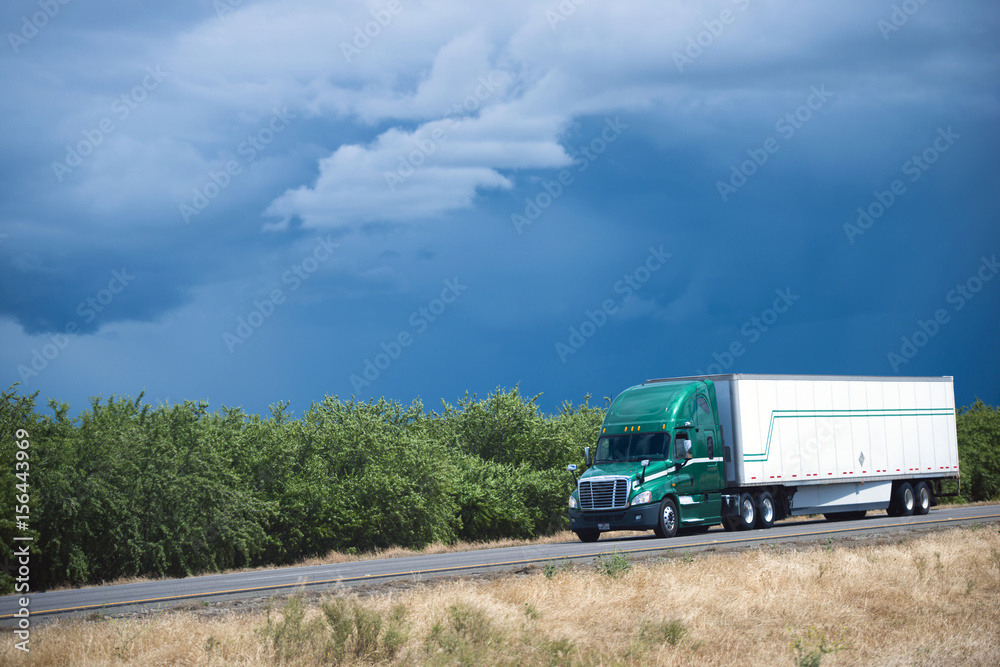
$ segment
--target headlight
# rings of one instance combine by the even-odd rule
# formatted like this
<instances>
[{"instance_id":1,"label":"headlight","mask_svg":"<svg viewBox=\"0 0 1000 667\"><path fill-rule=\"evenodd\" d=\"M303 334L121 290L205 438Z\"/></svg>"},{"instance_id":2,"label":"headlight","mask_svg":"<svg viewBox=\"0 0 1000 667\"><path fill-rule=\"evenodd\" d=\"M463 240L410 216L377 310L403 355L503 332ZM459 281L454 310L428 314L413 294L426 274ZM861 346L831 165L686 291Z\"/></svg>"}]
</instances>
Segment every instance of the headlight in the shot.
<instances>
[{"instance_id":1,"label":"headlight","mask_svg":"<svg viewBox=\"0 0 1000 667\"><path fill-rule=\"evenodd\" d=\"M632 506L649 503L652 500L651 491L645 491L634 496L630 504Z\"/></svg>"},{"instance_id":2,"label":"headlight","mask_svg":"<svg viewBox=\"0 0 1000 667\"><path fill-rule=\"evenodd\" d=\"M577 507L577 502L576 498L572 495L571 495L568 502L569 504L569 508L574 509Z\"/></svg>"}]
</instances>

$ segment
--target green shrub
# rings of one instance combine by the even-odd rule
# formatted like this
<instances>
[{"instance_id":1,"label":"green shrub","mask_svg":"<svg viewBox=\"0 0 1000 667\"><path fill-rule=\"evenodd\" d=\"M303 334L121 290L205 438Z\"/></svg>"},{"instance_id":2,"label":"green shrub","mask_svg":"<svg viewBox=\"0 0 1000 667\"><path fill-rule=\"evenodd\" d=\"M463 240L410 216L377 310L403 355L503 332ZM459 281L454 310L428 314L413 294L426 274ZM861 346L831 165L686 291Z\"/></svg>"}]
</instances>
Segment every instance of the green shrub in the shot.
<instances>
[{"instance_id":1,"label":"green shrub","mask_svg":"<svg viewBox=\"0 0 1000 667\"><path fill-rule=\"evenodd\" d=\"M408 631L405 624L406 610L401 604L394 607L387 618L383 618L377 611L365 607L356 600L346 600L342 598L336 598L322 606L324 616L330 629L330 639L326 648L326 659L336 662L352 659L368 662L393 659L408 639Z\"/></svg>"},{"instance_id":2,"label":"green shrub","mask_svg":"<svg viewBox=\"0 0 1000 667\"><path fill-rule=\"evenodd\" d=\"M284 564L331 551L360 552L395 546L417 548L439 541L527 538L565 528L565 501L573 485L564 464L576 461L598 430L604 411L566 403L556 415L543 416L532 398L499 389L483 400L468 396L439 413L426 412L419 400L407 405L387 400L363 402L326 397L292 420L287 402L278 403L263 417L227 407L211 414L205 402L150 406L142 398L94 398L88 409L73 417L67 404L49 401L49 415L38 414L34 396L19 395L14 386L0 396L0 427L8 434L24 427L30 434L31 521L39 563L32 571L34 590L61 583L93 583L134 575L180 576L235 567ZM0 516L0 592L11 591L13 516ZM10 437L0 438L0 465L12 471L16 446ZM15 477L0 475L0 492L13 498Z\"/></svg>"},{"instance_id":3,"label":"green shrub","mask_svg":"<svg viewBox=\"0 0 1000 667\"><path fill-rule=\"evenodd\" d=\"M961 490L963 498L973 501L993 500L1000 498L1000 408L988 406L977 398L972 407L963 407L956 416L961 476Z\"/></svg>"},{"instance_id":4,"label":"green shrub","mask_svg":"<svg viewBox=\"0 0 1000 667\"><path fill-rule=\"evenodd\" d=\"M662 620L657 623L643 623L640 634L641 638L650 643L666 643L672 646L676 646L683 638L687 633L687 629L682 620L678 619Z\"/></svg>"},{"instance_id":5,"label":"green shrub","mask_svg":"<svg viewBox=\"0 0 1000 667\"><path fill-rule=\"evenodd\" d=\"M613 553L600 555L595 560L598 571L603 574L610 577L615 578L630 571L632 566L631 562L627 556L617 551L617 548Z\"/></svg>"}]
</instances>

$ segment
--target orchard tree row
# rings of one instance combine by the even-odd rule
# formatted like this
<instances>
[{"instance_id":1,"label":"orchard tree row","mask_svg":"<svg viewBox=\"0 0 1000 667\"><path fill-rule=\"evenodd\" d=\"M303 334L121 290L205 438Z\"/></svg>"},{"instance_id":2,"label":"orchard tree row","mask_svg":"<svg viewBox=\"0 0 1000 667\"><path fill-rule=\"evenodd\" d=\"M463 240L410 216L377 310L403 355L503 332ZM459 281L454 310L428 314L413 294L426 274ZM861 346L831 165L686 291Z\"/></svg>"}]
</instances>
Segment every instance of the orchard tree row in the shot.
<instances>
[{"instance_id":1,"label":"orchard tree row","mask_svg":"<svg viewBox=\"0 0 1000 667\"><path fill-rule=\"evenodd\" d=\"M50 400L44 414L36 408L36 395L20 395L15 386L0 395L0 492L9 510L0 516L0 594L12 591L14 535L23 535L16 525L12 501L20 494L15 469L17 429L29 433L29 529L32 536L32 591L60 584L95 583L134 575L181 576L230 568L286 564L332 551L361 552L397 546L418 548L431 543L534 537L566 529L566 501L573 484L565 465L582 462L582 446L593 443L605 413L603 408L565 403L555 415L542 414L534 399L501 388L483 400L473 395L428 412L418 400L408 405L383 399L366 403L329 397L312 405L301 418L291 419L287 403L276 404L265 418L228 407L212 413L203 402L152 406L137 398L92 399L90 409L71 417L69 405ZM978 401L957 415L963 500L1000 499L1000 410Z\"/></svg>"}]
</instances>

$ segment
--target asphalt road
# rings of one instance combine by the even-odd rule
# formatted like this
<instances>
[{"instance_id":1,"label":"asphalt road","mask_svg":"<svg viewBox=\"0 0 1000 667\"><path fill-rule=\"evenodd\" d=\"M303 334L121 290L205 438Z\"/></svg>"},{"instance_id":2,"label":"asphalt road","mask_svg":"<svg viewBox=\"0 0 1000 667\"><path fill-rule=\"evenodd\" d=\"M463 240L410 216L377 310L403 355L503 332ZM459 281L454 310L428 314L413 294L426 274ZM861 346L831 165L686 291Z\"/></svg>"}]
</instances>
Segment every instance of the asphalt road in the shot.
<instances>
[{"instance_id":1,"label":"asphalt road","mask_svg":"<svg viewBox=\"0 0 1000 667\"><path fill-rule=\"evenodd\" d=\"M342 587L398 579L424 580L441 576L519 568L552 560L587 560L608 552L645 555L674 551L737 547L752 544L845 537L917 528L1000 521L1000 505L935 509L928 515L897 518L874 516L850 522L805 521L780 523L768 530L726 532L717 527L704 534L662 539L644 536L616 538L612 532L595 543L570 542L314 566L288 567L277 569L35 593L29 594L31 618L93 611L116 612L146 607L163 608L184 601L252 597L307 587L311 590L333 587ZM0 625L12 626L22 594L0 597Z\"/></svg>"}]
</instances>

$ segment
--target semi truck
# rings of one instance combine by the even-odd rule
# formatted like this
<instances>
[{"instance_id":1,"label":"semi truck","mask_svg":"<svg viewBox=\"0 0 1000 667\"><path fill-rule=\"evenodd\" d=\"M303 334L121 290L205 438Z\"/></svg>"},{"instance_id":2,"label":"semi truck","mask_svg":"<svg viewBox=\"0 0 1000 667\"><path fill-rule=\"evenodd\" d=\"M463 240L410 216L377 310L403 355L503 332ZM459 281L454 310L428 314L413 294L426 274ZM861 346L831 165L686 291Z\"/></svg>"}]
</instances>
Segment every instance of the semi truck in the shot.
<instances>
[{"instance_id":1,"label":"semi truck","mask_svg":"<svg viewBox=\"0 0 1000 667\"><path fill-rule=\"evenodd\" d=\"M597 540L603 531L652 530L660 537L673 537L678 531L699 532L719 524L726 530L766 529L786 517L823 514L828 520L861 519L868 511L885 509L891 516L926 514L943 493L942 482L959 478L953 377L880 377L729 374L653 379L625 390L611 402L594 448L584 447L585 469L569 499L569 526L584 543ZM568 466L576 479L576 465Z\"/></svg>"}]
</instances>

